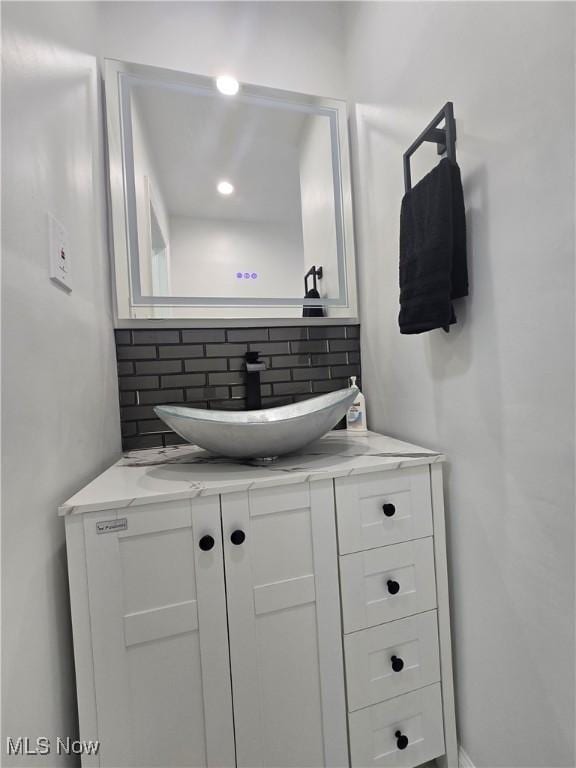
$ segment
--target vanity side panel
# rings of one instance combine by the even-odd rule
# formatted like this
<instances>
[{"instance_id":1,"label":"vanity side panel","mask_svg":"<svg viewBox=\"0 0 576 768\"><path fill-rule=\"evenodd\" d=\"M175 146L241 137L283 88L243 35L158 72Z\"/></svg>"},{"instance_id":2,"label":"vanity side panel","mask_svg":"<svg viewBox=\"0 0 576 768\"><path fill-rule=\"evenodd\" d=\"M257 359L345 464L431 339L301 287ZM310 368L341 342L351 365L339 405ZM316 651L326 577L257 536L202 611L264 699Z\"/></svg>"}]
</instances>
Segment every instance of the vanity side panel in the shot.
<instances>
[{"instance_id":1,"label":"vanity side panel","mask_svg":"<svg viewBox=\"0 0 576 768\"><path fill-rule=\"evenodd\" d=\"M96 706L95 686L87 575L83 515L68 515L65 519L69 587L71 611L77 699L80 733L80 739L85 741L98 739L98 724ZM81 760L83 768L90 768L101 765L99 755L91 755L83 754Z\"/></svg>"},{"instance_id":2,"label":"vanity side panel","mask_svg":"<svg viewBox=\"0 0 576 768\"><path fill-rule=\"evenodd\" d=\"M442 475L442 465L433 463L430 467L431 489L434 532L434 550L437 597L437 609L440 651L440 661L442 686L442 702L444 723L445 755L435 760L440 768L458 768L458 746L456 725L451 636L447 557L444 499Z\"/></svg>"}]
</instances>

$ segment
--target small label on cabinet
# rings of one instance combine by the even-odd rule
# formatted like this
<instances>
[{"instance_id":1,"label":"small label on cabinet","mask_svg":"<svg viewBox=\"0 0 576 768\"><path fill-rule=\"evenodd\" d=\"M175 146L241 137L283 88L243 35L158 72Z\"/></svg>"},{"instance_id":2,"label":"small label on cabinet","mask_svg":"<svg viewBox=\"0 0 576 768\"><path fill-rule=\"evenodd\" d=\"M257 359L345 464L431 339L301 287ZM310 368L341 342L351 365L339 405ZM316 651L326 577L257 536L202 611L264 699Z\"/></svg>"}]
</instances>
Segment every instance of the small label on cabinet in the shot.
<instances>
[{"instance_id":1,"label":"small label on cabinet","mask_svg":"<svg viewBox=\"0 0 576 768\"><path fill-rule=\"evenodd\" d=\"M127 518L122 518L118 519L105 521L100 521L96 523L96 530L98 534L114 532L127 529Z\"/></svg>"}]
</instances>

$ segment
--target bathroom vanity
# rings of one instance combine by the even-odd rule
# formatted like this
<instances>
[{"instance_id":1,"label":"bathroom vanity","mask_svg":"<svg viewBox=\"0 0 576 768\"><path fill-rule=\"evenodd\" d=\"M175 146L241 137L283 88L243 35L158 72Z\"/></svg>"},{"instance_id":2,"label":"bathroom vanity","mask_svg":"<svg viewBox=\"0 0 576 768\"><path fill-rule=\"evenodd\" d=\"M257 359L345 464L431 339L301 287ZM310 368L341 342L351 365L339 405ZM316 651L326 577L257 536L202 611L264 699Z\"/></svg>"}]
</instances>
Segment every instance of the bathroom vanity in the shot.
<instances>
[{"instance_id":1,"label":"bathroom vanity","mask_svg":"<svg viewBox=\"0 0 576 768\"><path fill-rule=\"evenodd\" d=\"M443 455L373 433L358 437L336 430L300 453L261 467L213 458L191 445L137 453L126 456L59 508L65 518L81 738L101 741L98 756L83 756L83 766L239 766L243 768L283 766L384 766L409 768L433 759L450 768L457 766L442 476Z\"/></svg>"}]
</instances>

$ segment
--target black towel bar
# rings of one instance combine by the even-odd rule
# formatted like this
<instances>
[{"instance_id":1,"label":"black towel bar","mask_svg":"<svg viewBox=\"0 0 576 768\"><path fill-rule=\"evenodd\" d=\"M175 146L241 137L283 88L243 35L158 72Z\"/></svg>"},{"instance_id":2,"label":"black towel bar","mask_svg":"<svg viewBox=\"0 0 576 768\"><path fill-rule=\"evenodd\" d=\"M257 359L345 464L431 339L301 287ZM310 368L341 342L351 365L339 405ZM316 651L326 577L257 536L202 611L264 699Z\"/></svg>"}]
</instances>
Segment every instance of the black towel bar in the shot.
<instances>
[{"instance_id":1,"label":"black towel bar","mask_svg":"<svg viewBox=\"0 0 576 768\"><path fill-rule=\"evenodd\" d=\"M405 190L407 193L411 188L410 157L424 142L432 142L437 144L437 151L439 155L446 153L446 155L452 162L456 163L456 152L455 148L456 134L456 125L453 112L453 102L447 102L439 112L410 146L403 155L404 176ZM444 119L444 128L438 128L438 124Z\"/></svg>"}]
</instances>

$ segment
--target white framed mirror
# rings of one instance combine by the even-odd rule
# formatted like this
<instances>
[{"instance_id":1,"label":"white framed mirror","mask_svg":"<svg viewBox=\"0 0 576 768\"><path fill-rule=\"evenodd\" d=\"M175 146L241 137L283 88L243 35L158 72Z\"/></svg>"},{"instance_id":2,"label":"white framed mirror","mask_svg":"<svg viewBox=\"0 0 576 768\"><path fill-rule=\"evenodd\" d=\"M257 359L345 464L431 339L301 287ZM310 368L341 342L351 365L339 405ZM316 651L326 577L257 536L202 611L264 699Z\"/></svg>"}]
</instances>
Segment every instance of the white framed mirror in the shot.
<instances>
[{"instance_id":1,"label":"white framed mirror","mask_svg":"<svg viewBox=\"0 0 576 768\"><path fill-rule=\"evenodd\" d=\"M105 78L117 320L154 319L229 321L246 319L292 321L298 318L353 320L357 318L354 246L346 102L242 83L230 78L219 79L106 59Z\"/></svg>"}]
</instances>

